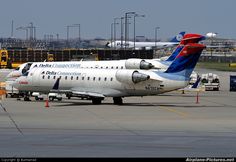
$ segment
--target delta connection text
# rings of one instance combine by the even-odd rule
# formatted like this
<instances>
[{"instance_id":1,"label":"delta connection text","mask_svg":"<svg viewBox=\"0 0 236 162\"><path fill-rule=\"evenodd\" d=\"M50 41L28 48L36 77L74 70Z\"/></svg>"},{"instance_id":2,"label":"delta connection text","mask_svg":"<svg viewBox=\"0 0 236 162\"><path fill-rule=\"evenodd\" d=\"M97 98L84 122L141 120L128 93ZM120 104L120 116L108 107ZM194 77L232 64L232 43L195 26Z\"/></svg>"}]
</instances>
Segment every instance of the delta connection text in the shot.
<instances>
[{"instance_id":1,"label":"delta connection text","mask_svg":"<svg viewBox=\"0 0 236 162\"><path fill-rule=\"evenodd\" d=\"M35 64L34 67L45 68L80 68L81 64L76 63L64 64L54 64L40 63L42 64L37 65L39 64Z\"/></svg>"}]
</instances>

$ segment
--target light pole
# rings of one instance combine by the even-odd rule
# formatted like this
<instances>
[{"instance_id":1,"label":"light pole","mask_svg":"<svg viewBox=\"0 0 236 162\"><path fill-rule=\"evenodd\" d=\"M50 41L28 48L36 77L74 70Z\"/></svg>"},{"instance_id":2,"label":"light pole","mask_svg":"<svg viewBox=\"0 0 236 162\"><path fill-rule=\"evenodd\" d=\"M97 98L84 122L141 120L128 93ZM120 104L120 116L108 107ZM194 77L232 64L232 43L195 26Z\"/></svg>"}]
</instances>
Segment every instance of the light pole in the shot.
<instances>
[{"instance_id":1,"label":"light pole","mask_svg":"<svg viewBox=\"0 0 236 162\"><path fill-rule=\"evenodd\" d=\"M122 18L114 18L114 46L116 49L116 25L120 23L116 23L116 19L117 20Z\"/></svg>"},{"instance_id":2,"label":"light pole","mask_svg":"<svg viewBox=\"0 0 236 162\"><path fill-rule=\"evenodd\" d=\"M157 44L157 40L158 30L161 28L159 27L155 27L155 53L156 55ZM158 53L158 57L159 59L159 55Z\"/></svg>"},{"instance_id":3,"label":"light pole","mask_svg":"<svg viewBox=\"0 0 236 162\"><path fill-rule=\"evenodd\" d=\"M23 26L16 28L16 30L25 30L26 32L26 40L28 40L28 28L26 27L21 27Z\"/></svg>"},{"instance_id":4,"label":"light pole","mask_svg":"<svg viewBox=\"0 0 236 162\"><path fill-rule=\"evenodd\" d=\"M67 48L69 45L69 28L70 26L68 24L67 29Z\"/></svg>"},{"instance_id":5,"label":"light pole","mask_svg":"<svg viewBox=\"0 0 236 162\"><path fill-rule=\"evenodd\" d=\"M138 17L145 17L145 15L143 15L135 14L134 17L134 51L135 50L136 36L136 32L135 34L136 30L136 26L135 28L136 20L135 22L136 19L135 18Z\"/></svg>"},{"instance_id":6,"label":"light pole","mask_svg":"<svg viewBox=\"0 0 236 162\"><path fill-rule=\"evenodd\" d=\"M114 23L111 23L111 47L112 49L113 36L113 27Z\"/></svg>"},{"instance_id":7,"label":"light pole","mask_svg":"<svg viewBox=\"0 0 236 162\"><path fill-rule=\"evenodd\" d=\"M78 40L79 38L79 47L80 49L81 39L81 32L80 34L81 29L81 25L79 24L74 24L70 27L78 27L78 32L79 36Z\"/></svg>"},{"instance_id":8,"label":"light pole","mask_svg":"<svg viewBox=\"0 0 236 162\"><path fill-rule=\"evenodd\" d=\"M121 48L123 48L123 19L126 17L122 17L120 18L121 20L121 37L120 35L121 43Z\"/></svg>"},{"instance_id":9,"label":"light pole","mask_svg":"<svg viewBox=\"0 0 236 162\"><path fill-rule=\"evenodd\" d=\"M81 38L80 33L80 24L75 24L71 25L68 25L67 28L67 45L69 45L69 31L70 27L78 27L79 31L79 39L78 37L79 41L79 48L80 46L80 41L81 43L80 38L81 40L80 36Z\"/></svg>"},{"instance_id":10,"label":"light pole","mask_svg":"<svg viewBox=\"0 0 236 162\"><path fill-rule=\"evenodd\" d=\"M128 15L133 14L135 14L135 12L126 12L125 15L125 50L127 45L128 29Z\"/></svg>"}]
</instances>

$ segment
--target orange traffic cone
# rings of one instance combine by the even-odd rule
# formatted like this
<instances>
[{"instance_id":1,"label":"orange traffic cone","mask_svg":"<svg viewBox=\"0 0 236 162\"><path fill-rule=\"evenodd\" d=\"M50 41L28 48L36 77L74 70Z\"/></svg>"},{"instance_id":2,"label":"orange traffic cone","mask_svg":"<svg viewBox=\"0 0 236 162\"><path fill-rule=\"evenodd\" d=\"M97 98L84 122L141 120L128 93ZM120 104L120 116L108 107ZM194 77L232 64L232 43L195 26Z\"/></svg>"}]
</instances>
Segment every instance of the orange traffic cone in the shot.
<instances>
[{"instance_id":1,"label":"orange traffic cone","mask_svg":"<svg viewBox=\"0 0 236 162\"><path fill-rule=\"evenodd\" d=\"M45 101L45 107L49 107L49 102L47 98Z\"/></svg>"}]
</instances>

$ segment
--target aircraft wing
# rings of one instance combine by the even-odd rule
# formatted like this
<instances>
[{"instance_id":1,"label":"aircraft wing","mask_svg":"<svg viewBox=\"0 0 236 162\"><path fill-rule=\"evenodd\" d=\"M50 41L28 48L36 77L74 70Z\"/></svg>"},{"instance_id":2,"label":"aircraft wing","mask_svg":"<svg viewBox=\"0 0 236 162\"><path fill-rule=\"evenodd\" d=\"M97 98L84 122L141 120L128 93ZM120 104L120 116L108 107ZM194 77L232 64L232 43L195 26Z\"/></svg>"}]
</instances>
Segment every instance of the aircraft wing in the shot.
<instances>
[{"instance_id":1,"label":"aircraft wing","mask_svg":"<svg viewBox=\"0 0 236 162\"><path fill-rule=\"evenodd\" d=\"M75 87L69 90L59 90L61 89L56 90L52 90L49 92L60 93L66 93L73 94L77 96L90 97L102 97L102 98L106 96L115 96L126 95L125 93L114 89L103 89L105 88L101 89L87 88L81 87Z\"/></svg>"},{"instance_id":2,"label":"aircraft wing","mask_svg":"<svg viewBox=\"0 0 236 162\"><path fill-rule=\"evenodd\" d=\"M103 97L101 98L105 97L103 94L95 92L89 91L76 91L74 90L70 93L80 96L95 97Z\"/></svg>"},{"instance_id":3,"label":"aircraft wing","mask_svg":"<svg viewBox=\"0 0 236 162\"><path fill-rule=\"evenodd\" d=\"M92 97L105 97L103 94L98 92L91 89L86 88L85 90L85 88L79 89L81 88L72 88L74 89L66 90L62 90L58 89L56 90L52 90L49 92L60 93L69 93L73 94L77 96Z\"/></svg>"},{"instance_id":4,"label":"aircraft wing","mask_svg":"<svg viewBox=\"0 0 236 162\"><path fill-rule=\"evenodd\" d=\"M107 88L99 88L81 87L73 87L69 89L65 90L59 88L60 86L59 87L60 78L58 78L53 86L52 90L49 92L62 93L70 93L74 94L78 96L91 97L98 97L113 96L117 96L126 95L126 93L115 89Z\"/></svg>"}]
</instances>

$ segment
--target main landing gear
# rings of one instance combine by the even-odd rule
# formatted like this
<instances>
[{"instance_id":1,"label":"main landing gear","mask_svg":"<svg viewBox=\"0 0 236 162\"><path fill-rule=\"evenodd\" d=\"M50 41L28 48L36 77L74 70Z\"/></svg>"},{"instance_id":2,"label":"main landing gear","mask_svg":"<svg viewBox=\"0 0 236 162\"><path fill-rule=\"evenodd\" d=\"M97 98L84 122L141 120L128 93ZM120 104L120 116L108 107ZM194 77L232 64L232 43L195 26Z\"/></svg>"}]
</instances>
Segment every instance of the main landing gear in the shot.
<instances>
[{"instance_id":1,"label":"main landing gear","mask_svg":"<svg viewBox=\"0 0 236 162\"><path fill-rule=\"evenodd\" d=\"M122 105L123 103L122 97L113 97L113 101L115 105ZM104 100L104 98L99 98L101 97L97 98L92 98L92 103L95 105L97 105L101 104L102 100Z\"/></svg>"},{"instance_id":2,"label":"main landing gear","mask_svg":"<svg viewBox=\"0 0 236 162\"><path fill-rule=\"evenodd\" d=\"M25 92L24 97L24 101L31 101L30 98L30 93L29 92Z\"/></svg>"},{"instance_id":3,"label":"main landing gear","mask_svg":"<svg viewBox=\"0 0 236 162\"><path fill-rule=\"evenodd\" d=\"M92 102L94 105L98 105L101 104L102 100L104 100L104 98L100 97L94 97L96 98L92 98Z\"/></svg>"},{"instance_id":4,"label":"main landing gear","mask_svg":"<svg viewBox=\"0 0 236 162\"><path fill-rule=\"evenodd\" d=\"M122 97L113 97L113 101L115 105L122 105L123 103Z\"/></svg>"}]
</instances>

